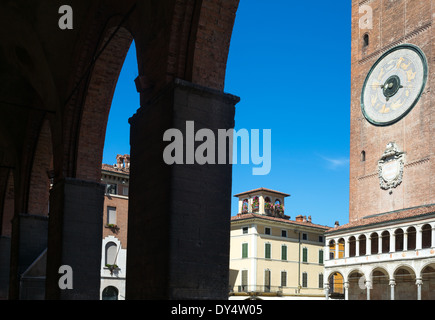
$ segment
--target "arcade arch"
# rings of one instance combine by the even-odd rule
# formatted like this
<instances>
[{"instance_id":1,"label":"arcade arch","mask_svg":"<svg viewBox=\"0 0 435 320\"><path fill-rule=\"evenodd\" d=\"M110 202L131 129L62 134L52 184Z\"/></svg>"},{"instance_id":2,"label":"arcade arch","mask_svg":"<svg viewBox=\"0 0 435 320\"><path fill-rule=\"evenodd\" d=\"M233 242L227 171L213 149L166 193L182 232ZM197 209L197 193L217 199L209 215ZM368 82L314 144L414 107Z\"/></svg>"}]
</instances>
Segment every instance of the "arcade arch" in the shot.
<instances>
[{"instance_id":1,"label":"arcade arch","mask_svg":"<svg viewBox=\"0 0 435 320\"><path fill-rule=\"evenodd\" d=\"M135 40L138 60L138 77L133 79L140 96L138 111L131 119L131 171L129 211L135 216L129 220L129 273L136 280L128 285L127 298L226 298L228 285L218 280L226 277L228 270L229 221L220 213L230 210L229 200L217 205L212 200L215 194L231 199L231 165L208 168L172 168L162 165L161 138L166 128L181 127L186 120L195 120L212 128L231 129L234 125L234 107L239 98L223 92L227 57L238 0L201 2L173 1L169 3L129 0L120 2L110 0L102 2L75 2L74 12L87 12L76 16L74 32L64 33L60 30L47 30L45 23L54 19L49 14L59 11L55 2L34 2L30 5L2 3L0 23L4 25L0 52L9 54L1 62L2 69L12 76L0 79L9 86L0 92L1 108L9 110L0 120L0 147L11 146L15 156L11 163L0 156L0 166L14 168L14 211L26 214L45 212L29 202L29 180L42 174L41 167L29 168L38 155L34 150L43 127L41 118L49 117L51 134L52 164L49 219L47 237L47 264L46 297L50 299L99 299L100 262L93 258L101 255L101 217L104 188L99 182L107 114L120 68L131 41ZM16 266L11 269L9 299L19 299L19 275L23 257L18 240L12 240L11 256ZM207 222L193 209L186 215L175 215L175 209L187 199L190 193L201 193L198 205L207 212ZM74 292L60 291L58 287L59 265L70 265L74 271ZM197 184L181 177L192 176L194 171L209 182L208 188L197 188ZM214 269L199 279L203 261L213 261ZM47 179L42 186L40 208L44 208L48 200ZM196 235L194 247L185 243L184 234ZM182 262L187 268L173 267L173 261ZM11 239L18 239L17 228L12 228ZM182 230L174 228L172 224L190 226ZM186 288L183 281L190 283L194 287ZM14 133L5 138L2 131ZM3 205L2 222L7 215ZM147 151L152 147L156 152L151 155ZM145 283L154 275L152 281L159 284Z\"/></svg>"}]
</instances>

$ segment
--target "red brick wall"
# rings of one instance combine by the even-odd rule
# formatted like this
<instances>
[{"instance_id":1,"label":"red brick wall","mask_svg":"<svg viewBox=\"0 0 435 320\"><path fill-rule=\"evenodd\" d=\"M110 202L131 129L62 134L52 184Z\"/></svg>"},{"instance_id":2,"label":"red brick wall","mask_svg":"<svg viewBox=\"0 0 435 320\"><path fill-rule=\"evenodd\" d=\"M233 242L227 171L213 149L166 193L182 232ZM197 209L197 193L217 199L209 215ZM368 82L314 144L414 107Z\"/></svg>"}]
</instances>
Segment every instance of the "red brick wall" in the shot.
<instances>
[{"instance_id":1,"label":"red brick wall","mask_svg":"<svg viewBox=\"0 0 435 320\"><path fill-rule=\"evenodd\" d=\"M390 1L384 0L362 1L353 0L353 7L352 21L351 128L350 163L350 221L369 215L421 205L435 203L434 183L432 178L435 170L433 159L427 160L433 156L435 138L433 125L434 117L434 111L431 104L432 96L430 89L433 78L430 73L424 92L418 103L407 116L395 124L385 127L376 127L367 122L361 112L360 97L364 80L373 63L387 50L401 43L411 43L420 47L426 55L429 65L429 70L433 69L432 40L432 14L431 1L422 1L402 0ZM377 173L377 162L390 141L394 141L406 154L403 181L391 194L387 191L380 188ZM359 19L364 15L359 13L359 4L368 5L373 9L373 30L360 30L359 25ZM370 37L370 43L367 49L363 50L363 36L367 31ZM360 162L360 155L363 149L366 153L366 162Z\"/></svg>"},{"instance_id":2,"label":"red brick wall","mask_svg":"<svg viewBox=\"0 0 435 320\"><path fill-rule=\"evenodd\" d=\"M52 144L50 127L48 120L45 120L40 131L39 137L32 165L32 169L29 187L28 214L44 215L48 215L49 205L49 192L50 182L48 172L53 169L52 160Z\"/></svg>"},{"instance_id":3,"label":"red brick wall","mask_svg":"<svg viewBox=\"0 0 435 320\"><path fill-rule=\"evenodd\" d=\"M77 158L77 171L76 176L81 179L99 181L101 174L101 166L107 122L114 92L117 83L118 77L124 62L125 57L132 41L132 36L125 28L121 28L100 57L94 68L88 90L86 100L84 104L80 130L79 142ZM113 28L108 30L104 41L104 43L114 30ZM130 85L134 85L133 78Z\"/></svg>"},{"instance_id":4,"label":"red brick wall","mask_svg":"<svg viewBox=\"0 0 435 320\"><path fill-rule=\"evenodd\" d=\"M109 195L105 195L104 203L103 220L103 239L106 237L111 235L114 236L120 240L123 249L127 249L127 238L128 216L128 199L123 198L116 196ZM115 232L110 228L105 227L107 222L108 207L116 207L116 223L119 228L119 230Z\"/></svg>"}]
</instances>

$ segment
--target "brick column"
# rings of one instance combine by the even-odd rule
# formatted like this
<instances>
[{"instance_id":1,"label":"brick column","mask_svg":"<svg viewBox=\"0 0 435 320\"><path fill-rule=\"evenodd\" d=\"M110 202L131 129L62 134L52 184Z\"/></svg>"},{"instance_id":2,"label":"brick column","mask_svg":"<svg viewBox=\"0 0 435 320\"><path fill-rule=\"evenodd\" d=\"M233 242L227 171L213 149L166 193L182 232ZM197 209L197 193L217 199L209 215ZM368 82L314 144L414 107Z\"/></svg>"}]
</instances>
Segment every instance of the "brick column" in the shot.
<instances>
[{"instance_id":1,"label":"brick column","mask_svg":"<svg viewBox=\"0 0 435 320\"><path fill-rule=\"evenodd\" d=\"M179 129L186 140L186 121L194 121L195 132L203 127L215 131L217 159L217 129L229 129L234 127L235 104L239 101L237 97L177 79L173 84L168 85L156 98L140 108L130 120L131 128L130 142L131 146L131 165L130 178L126 299L228 299L229 252L232 168L231 164L186 164L186 158L192 160L193 154L189 154L190 142L184 141L183 164L167 165L163 159L163 152L170 143L163 141L164 132L171 128Z\"/></svg>"},{"instance_id":2,"label":"brick column","mask_svg":"<svg viewBox=\"0 0 435 320\"><path fill-rule=\"evenodd\" d=\"M0 235L0 300L6 300L9 295L9 285L10 277L9 279L10 269L10 265L11 243L11 239L12 238Z\"/></svg>"},{"instance_id":3,"label":"brick column","mask_svg":"<svg viewBox=\"0 0 435 320\"><path fill-rule=\"evenodd\" d=\"M47 259L46 299L77 300L96 300L100 298L100 278L102 235L102 229L104 194L104 184L70 178L65 178L54 185L50 195L50 204L49 227ZM73 289L61 289L59 287L59 278L65 274L59 272L59 268L64 265L72 268Z\"/></svg>"},{"instance_id":4,"label":"brick column","mask_svg":"<svg viewBox=\"0 0 435 320\"><path fill-rule=\"evenodd\" d=\"M40 288L32 290L35 296L21 294L28 288L20 284L21 277L26 270L43 252L47 247L48 221L48 217L28 214L16 214L12 221L12 227L13 231L11 241L11 261L10 278L9 299L36 299L36 296L40 297L44 295L44 290Z\"/></svg>"}]
</instances>

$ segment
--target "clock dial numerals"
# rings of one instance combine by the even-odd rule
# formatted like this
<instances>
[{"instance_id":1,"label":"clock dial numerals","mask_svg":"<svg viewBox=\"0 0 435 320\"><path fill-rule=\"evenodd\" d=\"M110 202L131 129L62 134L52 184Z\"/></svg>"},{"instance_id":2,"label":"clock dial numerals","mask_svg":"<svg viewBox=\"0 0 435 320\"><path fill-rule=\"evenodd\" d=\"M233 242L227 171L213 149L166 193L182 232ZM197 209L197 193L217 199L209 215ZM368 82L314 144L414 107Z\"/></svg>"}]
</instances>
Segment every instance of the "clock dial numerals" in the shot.
<instances>
[{"instance_id":1,"label":"clock dial numerals","mask_svg":"<svg viewBox=\"0 0 435 320\"><path fill-rule=\"evenodd\" d=\"M362 111L367 120L373 124L378 125L387 125L392 124L398 121L408 113L417 102L422 92L427 79L427 64L426 59L421 50L412 45L401 45L392 49L383 55L372 67L365 81L361 97L361 103Z\"/></svg>"}]
</instances>

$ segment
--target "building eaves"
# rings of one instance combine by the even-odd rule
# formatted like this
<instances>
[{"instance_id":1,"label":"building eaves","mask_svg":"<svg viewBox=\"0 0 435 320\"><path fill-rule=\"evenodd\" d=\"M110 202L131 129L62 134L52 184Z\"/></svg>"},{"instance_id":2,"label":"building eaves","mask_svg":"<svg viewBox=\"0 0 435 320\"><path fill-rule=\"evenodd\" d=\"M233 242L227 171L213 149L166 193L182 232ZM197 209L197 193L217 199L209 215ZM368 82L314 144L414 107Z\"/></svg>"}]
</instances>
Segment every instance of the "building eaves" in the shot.
<instances>
[{"instance_id":1,"label":"building eaves","mask_svg":"<svg viewBox=\"0 0 435 320\"><path fill-rule=\"evenodd\" d=\"M255 189L247 191L237 194L234 195L234 197L239 197L245 195L261 192L265 192L279 194L285 197L291 196L288 194L278 191L266 188L258 188L256 189Z\"/></svg>"},{"instance_id":2,"label":"building eaves","mask_svg":"<svg viewBox=\"0 0 435 320\"><path fill-rule=\"evenodd\" d=\"M394 224L405 221L410 221L418 219L427 218L425 217L435 216L435 204L430 204L432 205L427 205L403 209L375 215L369 216L349 223L341 226L335 227L330 228L326 233L328 235L345 232L352 230L359 230L373 227L381 225L389 225Z\"/></svg>"}]
</instances>

